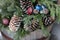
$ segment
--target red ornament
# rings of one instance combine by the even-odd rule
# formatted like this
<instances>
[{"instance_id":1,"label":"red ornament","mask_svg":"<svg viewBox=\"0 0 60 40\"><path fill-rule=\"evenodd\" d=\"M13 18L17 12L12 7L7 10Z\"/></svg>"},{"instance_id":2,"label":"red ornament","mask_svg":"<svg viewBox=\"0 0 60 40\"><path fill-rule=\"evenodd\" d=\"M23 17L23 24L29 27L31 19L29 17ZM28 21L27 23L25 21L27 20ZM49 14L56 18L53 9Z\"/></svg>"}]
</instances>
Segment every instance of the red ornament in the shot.
<instances>
[{"instance_id":1,"label":"red ornament","mask_svg":"<svg viewBox=\"0 0 60 40\"><path fill-rule=\"evenodd\" d=\"M8 25L9 24L9 20L6 18L5 17L2 21L4 25Z\"/></svg>"},{"instance_id":2,"label":"red ornament","mask_svg":"<svg viewBox=\"0 0 60 40\"><path fill-rule=\"evenodd\" d=\"M31 8L33 7L29 7L27 10L27 14L29 15L32 14L33 9Z\"/></svg>"}]
</instances>

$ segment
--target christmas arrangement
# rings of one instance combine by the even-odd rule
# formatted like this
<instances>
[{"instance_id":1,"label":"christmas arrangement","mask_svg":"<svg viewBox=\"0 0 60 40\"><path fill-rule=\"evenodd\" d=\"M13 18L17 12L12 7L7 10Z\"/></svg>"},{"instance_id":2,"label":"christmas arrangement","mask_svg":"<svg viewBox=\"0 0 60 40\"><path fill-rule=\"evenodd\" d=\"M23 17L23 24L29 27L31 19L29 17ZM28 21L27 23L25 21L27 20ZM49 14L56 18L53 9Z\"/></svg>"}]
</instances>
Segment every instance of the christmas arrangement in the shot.
<instances>
[{"instance_id":1,"label":"christmas arrangement","mask_svg":"<svg viewBox=\"0 0 60 40\"><path fill-rule=\"evenodd\" d=\"M22 37L26 35L26 34L30 34L29 33L34 31L38 29L42 30L45 35L47 36L49 36L50 33L49 32L47 29L47 27L51 25L51 23L52 25L54 21L55 23L55 21L59 23L60 21L60 5L58 5L55 3L49 0L0 0L0 29L6 28L10 30L11 31L16 33L18 37ZM47 35L47 34L48 34L49 35Z\"/></svg>"}]
</instances>

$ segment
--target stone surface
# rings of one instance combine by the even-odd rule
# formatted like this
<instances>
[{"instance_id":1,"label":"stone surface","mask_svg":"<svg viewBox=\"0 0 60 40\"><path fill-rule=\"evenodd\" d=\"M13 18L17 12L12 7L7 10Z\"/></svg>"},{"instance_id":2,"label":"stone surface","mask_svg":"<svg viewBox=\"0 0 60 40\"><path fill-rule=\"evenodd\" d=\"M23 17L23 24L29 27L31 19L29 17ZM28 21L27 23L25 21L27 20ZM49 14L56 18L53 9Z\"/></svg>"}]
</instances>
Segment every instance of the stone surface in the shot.
<instances>
[{"instance_id":1,"label":"stone surface","mask_svg":"<svg viewBox=\"0 0 60 40\"><path fill-rule=\"evenodd\" d=\"M60 40L60 23L58 24L59 23L54 23L51 33L51 37L50 40Z\"/></svg>"}]
</instances>

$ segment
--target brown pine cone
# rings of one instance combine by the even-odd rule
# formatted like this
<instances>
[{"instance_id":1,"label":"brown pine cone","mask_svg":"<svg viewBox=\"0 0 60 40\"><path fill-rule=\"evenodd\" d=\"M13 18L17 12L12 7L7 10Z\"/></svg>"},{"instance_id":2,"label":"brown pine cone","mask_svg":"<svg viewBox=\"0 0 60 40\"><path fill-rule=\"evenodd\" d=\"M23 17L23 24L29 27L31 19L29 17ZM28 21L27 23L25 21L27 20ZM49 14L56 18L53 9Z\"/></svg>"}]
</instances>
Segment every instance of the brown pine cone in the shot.
<instances>
[{"instance_id":1,"label":"brown pine cone","mask_svg":"<svg viewBox=\"0 0 60 40\"><path fill-rule=\"evenodd\" d=\"M32 22L32 27L36 29L37 27L38 29L39 23L38 21L33 19Z\"/></svg>"},{"instance_id":2,"label":"brown pine cone","mask_svg":"<svg viewBox=\"0 0 60 40\"><path fill-rule=\"evenodd\" d=\"M31 1L29 0L20 0L20 6L23 10L24 13L27 13L28 8L31 7L33 10L33 5Z\"/></svg>"},{"instance_id":3,"label":"brown pine cone","mask_svg":"<svg viewBox=\"0 0 60 40\"><path fill-rule=\"evenodd\" d=\"M46 26L52 25L51 24L55 21L51 18L53 17L48 16L44 16L46 17L43 17L43 24Z\"/></svg>"},{"instance_id":4,"label":"brown pine cone","mask_svg":"<svg viewBox=\"0 0 60 40\"><path fill-rule=\"evenodd\" d=\"M20 26L22 21L22 17L19 17L15 15L14 14L12 18L11 19L11 20L9 24L9 28L10 30L15 32L16 31L18 30Z\"/></svg>"},{"instance_id":5,"label":"brown pine cone","mask_svg":"<svg viewBox=\"0 0 60 40\"><path fill-rule=\"evenodd\" d=\"M31 22L32 23L24 26L24 27L26 31L31 31L29 32L35 31L38 27L39 29L39 22L38 21L33 19Z\"/></svg>"}]
</instances>

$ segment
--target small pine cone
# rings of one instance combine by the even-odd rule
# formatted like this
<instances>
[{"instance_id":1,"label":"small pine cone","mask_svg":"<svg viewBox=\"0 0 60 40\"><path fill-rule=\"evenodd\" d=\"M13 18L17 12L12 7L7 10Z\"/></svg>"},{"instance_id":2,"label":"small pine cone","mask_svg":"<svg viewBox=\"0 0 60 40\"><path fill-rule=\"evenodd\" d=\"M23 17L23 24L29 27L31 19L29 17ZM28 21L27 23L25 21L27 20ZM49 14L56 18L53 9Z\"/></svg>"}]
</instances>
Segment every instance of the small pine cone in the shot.
<instances>
[{"instance_id":1,"label":"small pine cone","mask_svg":"<svg viewBox=\"0 0 60 40\"><path fill-rule=\"evenodd\" d=\"M38 27L39 29L39 22L38 21L33 19L31 22L32 23L26 26L24 26L25 30L30 31L30 32L35 31Z\"/></svg>"},{"instance_id":2,"label":"small pine cone","mask_svg":"<svg viewBox=\"0 0 60 40\"><path fill-rule=\"evenodd\" d=\"M44 18L43 16L43 24L46 26L48 26L52 24L54 20L53 21L52 17L45 16Z\"/></svg>"},{"instance_id":3,"label":"small pine cone","mask_svg":"<svg viewBox=\"0 0 60 40\"><path fill-rule=\"evenodd\" d=\"M9 25L9 29L14 32L16 32L19 28L21 24L22 20L22 17L19 17L15 15L12 16L14 17L12 17L10 22Z\"/></svg>"},{"instance_id":4,"label":"small pine cone","mask_svg":"<svg viewBox=\"0 0 60 40\"><path fill-rule=\"evenodd\" d=\"M37 27L38 29L39 24L38 20L33 19L32 22L32 27L36 29Z\"/></svg>"},{"instance_id":5,"label":"small pine cone","mask_svg":"<svg viewBox=\"0 0 60 40\"><path fill-rule=\"evenodd\" d=\"M33 5L31 1L29 0L20 0L20 5L22 6L20 6L23 10L24 13L27 13L28 8L31 7L33 10Z\"/></svg>"}]
</instances>

